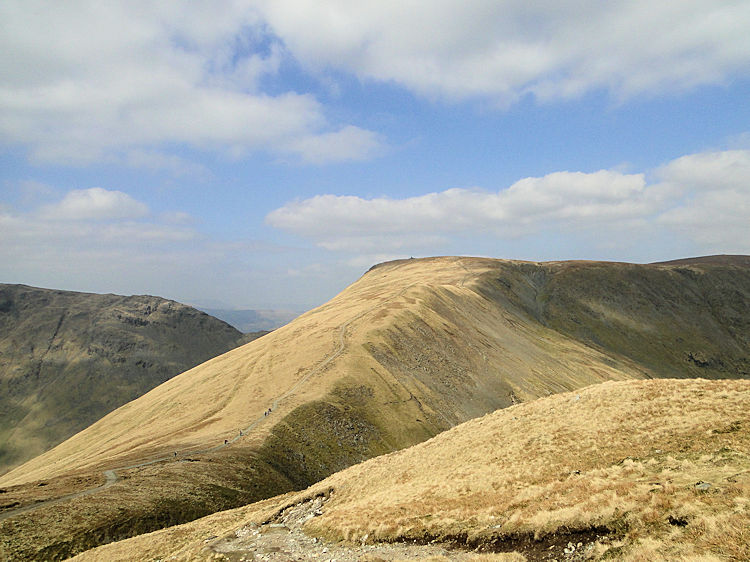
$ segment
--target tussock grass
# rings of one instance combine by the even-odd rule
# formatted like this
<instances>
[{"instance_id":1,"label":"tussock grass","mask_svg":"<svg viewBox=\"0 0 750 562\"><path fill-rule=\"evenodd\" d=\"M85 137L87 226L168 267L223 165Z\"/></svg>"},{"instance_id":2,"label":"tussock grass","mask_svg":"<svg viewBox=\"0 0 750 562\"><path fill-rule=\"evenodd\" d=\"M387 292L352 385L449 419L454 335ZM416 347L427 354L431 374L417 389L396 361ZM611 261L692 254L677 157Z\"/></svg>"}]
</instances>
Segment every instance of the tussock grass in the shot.
<instances>
[{"instance_id":1,"label":"tussock grass","mask_svg":"<svg viewBox=\"0 0 750 562\"><path fill-rule=\"evenodd\" d=\"M551 541L564 544L568 536L583 537L589 558L636 560L750 560L750 381L652 380L608 383L515 406L463 424L424 443L362 463L334 475L307 490L237 510L231 524L269 521L283 508L318 494L329 495L321 516L308 521L304 531L327 539L359 544L383 541L458 542L469 546L532 552L535 545ZM194 522L190 531L180 527L156 533L164 551L199 557L201 545L191 540L210 519ZM153 539L136 538L98 551L113 556L120 547L133 554Z\"/></svg>"},{"instance_id":2,"label":"tussock grass","mask_svg":"<svg viewBox=\"0 0 750 562\"><path fill-rule=\"evenodd\" d=\"M474 420L402 453L379 458L329 478L324 484L335 490L324 516L310 522L308 531L334 539L391 541L461 537L468 545L487 544L529 535L538 540L550 535L602 527L627 540L628 545L639 545L642 538L656 539L679 554L713 553L740 560L750 557L746 535L750 522L747 499L750 491L750 382L664 380L601 384L576 394L566 394L521 405ZM699 481L711 484L704 492L694 485Z\"/></svg>"},{"instance_id":3,"label":"tussock grass","mask_svg":"<svg viewBox=\"0 0 750 562\"><path fill-rule=\"evenodd\" d=\"M465 559L469 562L526 562L526 557L522 554L515 552L510 553L494 554L476 554ZM393 562L414 562L419 559L422 562L450 562L450 559L443 556L431 556L428 558L404 558ZM366 555L360 558L361 562L385 562L382 558L374 557L369 560Z\"/></svg>"}]
</instances>

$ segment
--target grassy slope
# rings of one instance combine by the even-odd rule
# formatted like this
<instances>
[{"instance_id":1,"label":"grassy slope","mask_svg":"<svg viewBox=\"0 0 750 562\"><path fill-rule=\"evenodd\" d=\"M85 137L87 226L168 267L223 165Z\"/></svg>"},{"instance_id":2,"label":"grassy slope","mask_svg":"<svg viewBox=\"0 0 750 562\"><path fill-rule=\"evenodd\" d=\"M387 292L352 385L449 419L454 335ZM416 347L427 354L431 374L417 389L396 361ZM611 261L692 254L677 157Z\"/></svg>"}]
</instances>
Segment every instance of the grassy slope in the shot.
<instances>
[{"instance_id":1,"label":"grassy slope","mask_svg":"<svg viewBox=\"0 0 750 562\"><path fill-rule=\"evenodd\" d=\"M573 264L550 265L554 274L541 295L545 305L542 321L556 330L594 347L601 348L629 358L647 369L652 376L669 377L742 378L750 375L750 264L746 265L637 266L626 264Z\"/></svg>"},{"instance_id":2,"label":"grassy slope","mask_svg":"<svg viewBox=\"0 0 750 562\"><path fill-rule=\"evenodd\" d=\"M508 310L477 292L472 285L500 265L502 276L512 272L513 264L486 260L436 259L380 266L330 302L257 341L209 361L170 380L144 396L124 406L61 445L2 478L5 485L52 477L80 468L115 466L151 455L217 445L256 418L278 397L337 351L342 340L346 351L279 404L277 411L253 434L265 437L280 419L283 427L297 426L305 408L320 400L337 408L350 405L364 421L378 427L381 452L410 445L477 415L530 398L609 379L639 376L639 370L626 360L619 361L542 326L522 310Z\"/></svg>"},{"instance_id":3,"label":"grassy slope","mask_svg":"<svg viewBox=\"0 0 750 562\"><path fill-rule=\"evenodd\" d=\"M542 264L466 258L441 258L395 262L379 265L333 300L267 336L172 379L6 477L0 483L9 488L5 498L31 502L38 479L46 479L45 494L53 497L64 477L96 478L101 469L122 467L148 457L215 446L260 416L261 423L248 435L226 450L193 458L194 462L162 463L121 473L126 479L102 493L1 523L0 530L13 529L5 548L31 557L36 549L47 557L75 552L101 542L305 486L361 460L418 443L463 421L512 404L609 380L699 374L710 377L744 376L748 336L747 319L750 269L731 266L640 266L573 262ZM653 349L664 349L658 362L645 362ZM261 413L280 397L275 412L265 419ZM692 286L705 287L704 299L693 296ZM734 280L730 286L713 283L722 276ZM707 306L709 298L718 302L718 310ZM54 518L57 526L39 524Z\"/></svg>"},{"instance_id":4,"label":"grassy slope","mask_svg":"<svg viewBox=\"0 0 750 562\"><path fill-rule=\"evenodd\" d=\"M126 297L40 289L19 285L0 285L0 432L0 473L47 450L81 430L119 406L137 397L175 375L236 346L243 335L225 323L179 303L149 296Z\"/></svg>"},{"instance_id":5,"label":"grassy slope","mask_svg":"<svg viewBox=\"0 0 750 562\"><path fill-rule=\"evenodd\" d=\"M682 557L705 556L704 560L748 560L750 549L750 381L656 380L605 383L511 407L462 424L424 443L351 467L297 494L290 494L184 525L97 549L81 556L81 560L165 559L200 559L213 557L204 540L207 536L231 537L247 524L268 522L284 509L321 494L328 497L321 516L308 521L306 531L319 537L359 544L376 541L447 541L499 550L529 551L536 540L544 544L553 538L584 542L591 559L678 560ZM706 491L695 485L700 482L710 483Z\"/></svg>"}]
</instances>

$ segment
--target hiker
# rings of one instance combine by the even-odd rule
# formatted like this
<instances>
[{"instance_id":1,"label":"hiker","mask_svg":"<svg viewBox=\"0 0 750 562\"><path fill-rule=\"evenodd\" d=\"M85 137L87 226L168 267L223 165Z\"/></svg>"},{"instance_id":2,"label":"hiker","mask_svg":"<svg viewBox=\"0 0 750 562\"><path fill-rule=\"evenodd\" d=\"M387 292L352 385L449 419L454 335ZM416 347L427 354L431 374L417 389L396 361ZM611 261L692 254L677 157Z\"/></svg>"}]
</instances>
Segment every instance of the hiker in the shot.
<instances>
[{"instance_id":1,"label":"hiker","mask_svg":"<svg viewBox=\"0 0 750 562\"><path fill-rule=\"evenodd\" d=\"M226 438L224 441L225 446L226 445L228 444L228 440Z\"/></svg>"}]
</instances>

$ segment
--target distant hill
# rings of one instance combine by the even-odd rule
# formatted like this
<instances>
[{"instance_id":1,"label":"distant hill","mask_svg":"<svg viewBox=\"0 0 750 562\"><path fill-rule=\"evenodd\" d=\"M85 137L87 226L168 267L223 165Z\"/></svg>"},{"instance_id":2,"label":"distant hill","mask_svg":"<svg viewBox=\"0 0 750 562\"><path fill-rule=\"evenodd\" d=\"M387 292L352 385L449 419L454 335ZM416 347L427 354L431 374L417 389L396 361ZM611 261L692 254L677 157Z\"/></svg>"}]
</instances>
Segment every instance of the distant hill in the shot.
<instances>
[{"instance_id":1,"label":"distant hill","mask_svg":"<svg viewBox=\"0 0 750 562\"><path fill-rule=\"evenodd\" d=\"M285 310L239 310L212 308L196 307L214 317L222 320L233 326L244 333L248 333L264 331L271 331L285 325L299 315L299 313Z\"/></svg>"},{"instance_id":2,"label":"distant hill","mask_svg":"<svg viewBox=\"0 0 750 562\"><path fill-rule=\"evenodd\" d=\"M454 426L497 409L610 380L658 378L750 378L750 267L734 264L635 264L581 261L544 263L486 259L445 257L390 262L376 266L332 300L258 340L187 371L119 409L60 445L1 477L0 534L7 553L45 559L64 557L106 541L137 534L307 486L353 464L422 442ZM105 484L100 491L26 512L17 511L41 500L57 498Z\"/></svg>"},{"instance_id":3,"label":"distant hill","mask_svg":"<svg viewBox=\"0 0 750 562\"><path fill-rule=\"evenodd\" d=\"M181 372L235 347L243 338L242 334L227 324L180 303L150 296L123 296L80 293L3 284L0 288L0 473L43 452L81 430L111 411Z\"/></svg>"},{"instance_id":4,"label":"distant hill","mask_svg":"<svg viewBox=\"0 0 750 562\"><path fill-rule=\"evenodd\" d=\"M271 550L280 558L302 552L311 559L424 560L441 547L459 547L445 554L465 560L664 560L749 560L750 499L750 381L661 380L611 382L518 405L465 423L419 445L351 467L299 493L276 498L84 553L74 560L179 560L248 559ZM517 557L489 558L475 552L515 552Z\"/></svg>"},{"instance_id":5,"label":"distant hill","mask_svg":"<svg viewBox=\"0 0 750 562\"><path fill-rule=\"evenodd\" d=\"M656 265L698 265L702 264L707 265L723 265L743 267L750 267L750 256L744 255L723 255L717 255L678 259L664 262L656 262Z\"/></svg>"}]
</instances>

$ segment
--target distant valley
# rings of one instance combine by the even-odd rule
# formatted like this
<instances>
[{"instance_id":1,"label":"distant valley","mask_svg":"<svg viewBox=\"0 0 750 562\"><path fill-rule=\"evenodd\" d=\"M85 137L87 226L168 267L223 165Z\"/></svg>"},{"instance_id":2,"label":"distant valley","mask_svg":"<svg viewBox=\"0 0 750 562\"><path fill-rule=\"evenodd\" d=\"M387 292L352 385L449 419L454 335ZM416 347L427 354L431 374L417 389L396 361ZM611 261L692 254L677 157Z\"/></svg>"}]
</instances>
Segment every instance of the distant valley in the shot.
<instances>
[{"instance_id":1,"label":"distant valley","mask_svg":"<svg viewBox=\"0 0 750 562\"><path fill-rule=\"evenodd\" d=\"M271 331L280 327L286 324L298 316L299 313L286 310L225 309L215 308L206 308L198 306L197 308L202 311L229 324L244 333L250 333L264 331Z\"/></svg>"}]
</instances>

